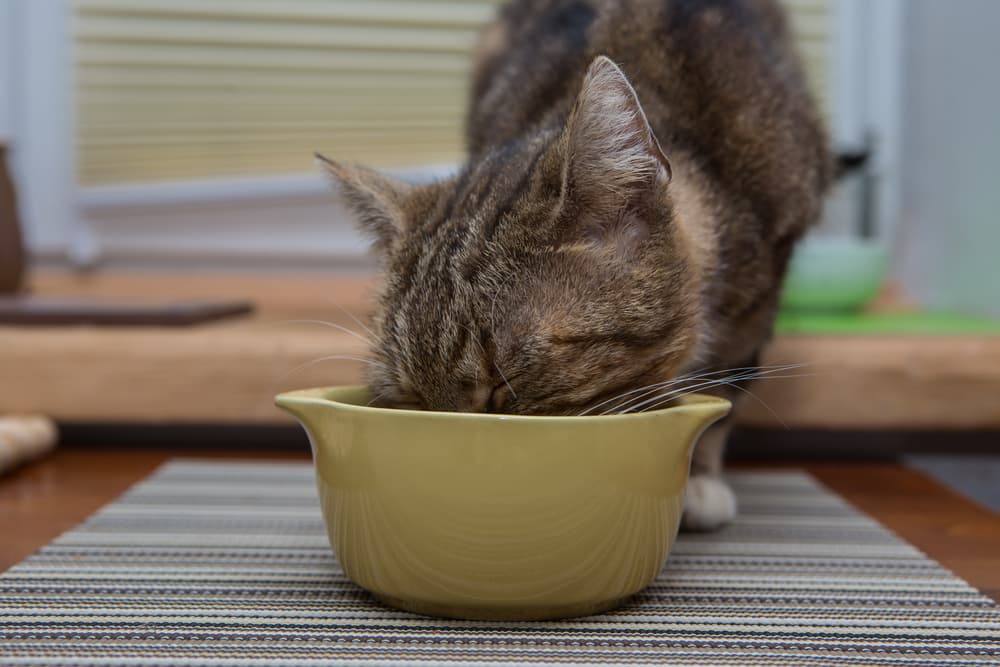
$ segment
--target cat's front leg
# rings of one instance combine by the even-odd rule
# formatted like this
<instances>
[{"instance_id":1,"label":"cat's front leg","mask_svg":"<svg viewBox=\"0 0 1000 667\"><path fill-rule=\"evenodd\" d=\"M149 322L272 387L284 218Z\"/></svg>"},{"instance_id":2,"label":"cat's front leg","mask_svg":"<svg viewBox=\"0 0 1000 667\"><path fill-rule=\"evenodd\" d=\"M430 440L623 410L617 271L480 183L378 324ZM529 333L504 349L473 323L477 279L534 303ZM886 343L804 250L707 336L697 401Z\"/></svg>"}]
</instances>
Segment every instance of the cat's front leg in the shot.
<instances>
[{"instance_id":1,"label":"cat's front leg","mask_svg":"<svg viewBox=\"0 0 1000 667\"><path fill-rule=\"evenodd\" d=\"M681 525L683 529L694 531L709 531L716 530L734 519L738 510L735 496L730 488L722 478L723 454L731 426L731 418L727 418L710 427L703 435L697 444L693 453L690 476L685 493L685 506Z\"/></svg>"}]
</instances>

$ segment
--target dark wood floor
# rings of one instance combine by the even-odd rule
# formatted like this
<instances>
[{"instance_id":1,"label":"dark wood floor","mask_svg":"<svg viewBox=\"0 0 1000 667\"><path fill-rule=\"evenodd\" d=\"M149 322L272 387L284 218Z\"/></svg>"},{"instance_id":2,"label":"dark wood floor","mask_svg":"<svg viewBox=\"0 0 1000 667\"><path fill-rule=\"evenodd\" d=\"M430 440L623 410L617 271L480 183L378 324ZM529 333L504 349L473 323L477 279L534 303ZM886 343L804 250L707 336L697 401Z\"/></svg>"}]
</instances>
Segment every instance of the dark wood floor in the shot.
<instances>
[{"instance_id":1,"label":"dark wood floor","mask_svg":"<svg viewBox=\"0 0 1000 667\"><path fill-rule=\"evenodd\" d=\"M994 599L1000 602L1000 516L961 497L920 474L893 463L806 463L800 465L837 493ZM235 452L231 450L151 450L66 447L42 461L0 478L0 571L6 570L110 501L171 457L307 459L306 453L274 452Z\"/></svg>"}]
</instances>

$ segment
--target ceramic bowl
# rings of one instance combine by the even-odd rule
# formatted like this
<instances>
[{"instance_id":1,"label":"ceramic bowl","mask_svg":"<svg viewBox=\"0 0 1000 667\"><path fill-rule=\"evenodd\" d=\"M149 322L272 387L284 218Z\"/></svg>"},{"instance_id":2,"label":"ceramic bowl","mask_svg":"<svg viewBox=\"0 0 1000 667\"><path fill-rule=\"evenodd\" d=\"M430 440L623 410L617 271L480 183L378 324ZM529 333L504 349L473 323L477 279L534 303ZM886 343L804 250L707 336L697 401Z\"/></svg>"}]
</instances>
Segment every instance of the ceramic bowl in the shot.
<instances>
[{"instance_id":1,"label":"ceramic bowl","mask_svg":"<svg viewBox=\"0 0 1000 667\"><path fill-rule=\"evenodd\" d=\"M781 305L784 310L796 312L856 312L868 305L881 288L888 269L888 250L882 242L864 239L811 237L803 240L796 248L790 261L781 298Z\"/></svg>"},{"instance_id":2,"label":"ceramic bowl","mask_svg":"<svg viewBox=\"0 0 1000 667\"><path fill-rule=\"evenodd\" d=\"M706 396L689 396L672 408L621 416L537 417L367 408L368 394L362 386L300 390L277 396L276 403L302 421L312 445L319 495L330 542L348 578L388 605L423 614L465 619L532 620L581 616L613 608L649 584L660 572L678 531L693 445L704 429L731 409L727 400Z\"/></svg>"}]
</instances>

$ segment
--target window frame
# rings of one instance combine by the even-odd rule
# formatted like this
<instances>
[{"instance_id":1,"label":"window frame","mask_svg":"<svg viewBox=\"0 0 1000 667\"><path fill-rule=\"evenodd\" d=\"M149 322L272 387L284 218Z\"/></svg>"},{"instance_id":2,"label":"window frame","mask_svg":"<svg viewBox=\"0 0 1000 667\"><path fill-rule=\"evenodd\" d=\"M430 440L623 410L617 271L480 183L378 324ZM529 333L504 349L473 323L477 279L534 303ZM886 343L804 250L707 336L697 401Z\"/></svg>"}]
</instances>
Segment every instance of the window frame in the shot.
<instances>
[{"instance_id":1,"label":"window frame","mask_svg":"<svg viewBox=\"0 0 1000 667\"><path fill-rule=\"evenodd\" d=\"M367 246L321 174L282 175L157 184L86 187L77 186L76 172L71 0L0 0L0 37L11 46L10 52L32 66L8 69L11 108L0 111L0 137L8 122L14 175L18 182L28 245L36 257L67 260L80 268L97 264L157 266L267 263L291 267L366 264ZM903 0L839 0L834 4L836 37L830 46L838 52L828 79L832 113L831 134L837 147L857 148L870 130L879 138L870 168L877 182L874 217L880 238L891 243L899 216L900 99L902 94ZM438 165L395 173L418 182L448 173L455 165Z\"/></svg>"},{"instance_id":2,"label":"window frame","mask_svg":"<svg viewBox=\"0 0 1000 667\"><path fill-rule=\"evenodd\" d=\"M75 202L76 190L75 180L74 117L71 82L72 69L69 0L48 0L41 2L26 0L0 0L0 37L8 46L10 76L4 96L8 101L10 167L18 189L20 214L25 234L25 241L32 254L43 257L73 257L75 253L85 252L93 246L87 228L80 224ZM17 61L30 63L30 67L16 67Z\"/></svg>"}]
</instances>

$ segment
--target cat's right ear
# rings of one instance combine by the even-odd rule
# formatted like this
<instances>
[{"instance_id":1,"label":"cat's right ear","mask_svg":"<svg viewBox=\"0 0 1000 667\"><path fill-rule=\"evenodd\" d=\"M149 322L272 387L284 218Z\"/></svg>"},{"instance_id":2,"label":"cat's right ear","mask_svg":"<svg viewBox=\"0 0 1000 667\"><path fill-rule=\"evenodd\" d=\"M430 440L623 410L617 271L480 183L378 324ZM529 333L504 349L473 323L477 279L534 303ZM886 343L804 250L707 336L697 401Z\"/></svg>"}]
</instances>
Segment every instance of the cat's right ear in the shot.
<instances>
[{"instance_id":1,"label":"cat's right ear","mask_svg":"<svg viewBox=\"0 0 1000 667\"><path fill-rule=\"evenodd\" d=\"M374 239L375 246L381 253L391 248L398 237L403 233L406 223L404 205L413 190L412 186L364 167L341 163L316 153L317 162L332 179L349 208L357 217L359 226Z\"/></svg>"},{"instance_id":2,"label":"cat's right ear","mask_svg":"<svg viewBox=\"0 0 1000 667\"><path fill-rule=\"evenodd\" d=\"M568 124L567 183L583 194L610 192L622 199L629 199L647 190L656 183L667 184L671 178L671 166L651 128L634 89L621 69L606 56L597 56L589 67Z\"/></svg>"}]
</instances>

